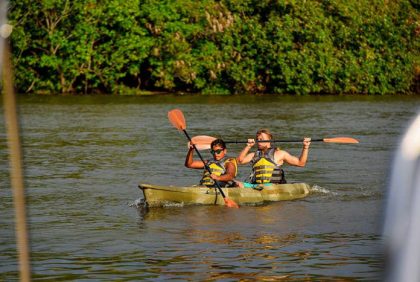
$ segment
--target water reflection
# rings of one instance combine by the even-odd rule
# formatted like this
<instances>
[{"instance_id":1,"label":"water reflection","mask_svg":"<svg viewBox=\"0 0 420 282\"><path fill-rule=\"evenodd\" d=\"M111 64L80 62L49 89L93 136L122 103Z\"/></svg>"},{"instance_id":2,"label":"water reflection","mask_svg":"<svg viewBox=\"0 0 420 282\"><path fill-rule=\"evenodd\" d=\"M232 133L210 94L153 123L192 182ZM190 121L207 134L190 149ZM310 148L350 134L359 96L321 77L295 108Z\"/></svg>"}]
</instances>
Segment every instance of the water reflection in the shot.
<instances>
[{"instance_id":1,"label":"water reflection","mask_svg":"<svg viewBox=\"0 0 420 282\"><path fill-rule=\"evenodd\" d=\"M209 279L266 279L270 280L281 279L302 279L308 276L302 274L301 267L311 272L311 277L330 279L334 278L341 279L349 278L356 279L362 277L378 278L379 274L372 269L379 271L382 264L381 256L372 257L372 250L379 249L379 236L365 233L308 233L311 227L311 213L305 206L297 201L291 204L271 204L260 207L242 207L238 210L209 206L205 207L193 206L178 208L153 208L144 213L139 225L142 234L156 228L169 236L160 241L163 245L157 253L161 257L170 257L179 252L184 254L182 262L176 262L185 265L189 265L193 272L200 272L200 278ZM167 270L174 266L165 265L166 271L184 277L180 272ZM298 232L289 232L292 221ZM300 219L300 224L294 221ZM326 270L331 274L325 275Z\"/></svg>"}]
</instances>

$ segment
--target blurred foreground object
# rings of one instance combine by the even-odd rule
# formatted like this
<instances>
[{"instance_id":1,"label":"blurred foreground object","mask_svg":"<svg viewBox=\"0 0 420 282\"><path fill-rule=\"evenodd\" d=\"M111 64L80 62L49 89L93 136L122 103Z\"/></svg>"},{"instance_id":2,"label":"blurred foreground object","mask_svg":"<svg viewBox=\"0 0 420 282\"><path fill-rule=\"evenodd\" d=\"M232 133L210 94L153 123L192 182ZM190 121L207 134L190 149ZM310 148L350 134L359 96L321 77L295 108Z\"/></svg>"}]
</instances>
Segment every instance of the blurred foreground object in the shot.
<instances>
[{"instance_id":1,"label":"blurred foreground object","mask_svg":"<svg viewBox=\"0 0 420 282\"><path fill-rule=\"evenodd\" d=\"M13 194L16 220L15 224L16 230L16 236L19 264L20 281L30 281L30 265L28 236L26 215L25 198L23 179L22 159L19 132L19 128L13 78L13 70L8 38L12 31L12 27L7 24L7 1L0 0L0 66L3 80L2 87L4 102L5 119L7 132L10 166L11 183Z\"/></svg>"},{"instance_id":2,"label":"blurred foreground object","mask_svg":"<svg viewBox=\"0 0 420 282\"><path fill-rule=\"evenodd\" d=\"M386 281L420 281L420 113L411 124L403 138L394 158L392 171L388 193L387 197L384 230L383 234L386 247L387 256L386 267Z\"/></svg>"},{"instance_id":3,"label":"blurred foreground object","mask_svg":"<svg viewBox=\"0 0 420 282\"><path fill-rule=\"evenodd\" d=\"M11 25L7 24L2 24L0 27L0 36L4 38L8 38L10 35L13 29L13 27Z\"/></svg>"}]
</instances>

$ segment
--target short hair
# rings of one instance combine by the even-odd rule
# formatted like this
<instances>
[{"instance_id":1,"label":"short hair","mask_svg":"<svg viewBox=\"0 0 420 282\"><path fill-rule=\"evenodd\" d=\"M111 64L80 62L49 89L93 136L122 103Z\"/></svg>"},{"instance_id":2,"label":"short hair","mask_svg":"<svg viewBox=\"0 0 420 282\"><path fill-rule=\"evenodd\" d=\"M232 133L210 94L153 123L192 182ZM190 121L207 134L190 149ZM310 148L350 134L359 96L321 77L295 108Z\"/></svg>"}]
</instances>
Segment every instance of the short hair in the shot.
<instances>
[{"instance_id":1,"label":"short hair","mask_svg":"<svg viewBox=\"0 0 420 282\"><path fill-rule=\"evenodd\" d=\"M211 148L212 148L217 145L219 145L222 149L226 149L226 145L224 141L221 139L216 139L212 141L211 144Z\"/></svg>"},{"instance_id":2,"label":"short hair","mask_svg":"<svg viewBox=\"0 0 420 282\"><path fill-rule=\"evenodd\" d=\"M260 134L264 133L268 135L270 140L274 138L273 137L269 129L261 129L257 131L256 136L260 135Z\"/></svg>"}]
</instances>

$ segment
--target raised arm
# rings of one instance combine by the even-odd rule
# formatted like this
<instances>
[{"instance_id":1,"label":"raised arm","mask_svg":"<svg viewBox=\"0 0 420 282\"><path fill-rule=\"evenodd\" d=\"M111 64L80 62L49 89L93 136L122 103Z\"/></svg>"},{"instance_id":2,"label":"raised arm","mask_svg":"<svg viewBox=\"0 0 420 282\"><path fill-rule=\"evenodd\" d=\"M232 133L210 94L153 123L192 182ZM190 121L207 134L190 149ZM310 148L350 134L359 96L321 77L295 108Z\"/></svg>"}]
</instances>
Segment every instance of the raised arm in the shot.
<instances>
[{"instance_id":1,"label":"raised arm","mask_svg":"<svg viewBox=\"0 0 420 282\"><path fill-rule=\"evenodd\" d=\"M249 151L251 148L251 147L255 145L255 140L253 139L248 139L248 142L246 146L240 153L237 159L238 163L241 164L246 164L250 162L254 156L255 153L249 153Z\"/></svg>"},{"instance_id":2,"label":"raised arm","mask_svg":"<svg viewBox=\"0 0 420 282\"><path fill-rule=\"evenodd\" d=\"M282 160L289 164L294 166L303 167L306 165L308 157L309 148L311 141L310 143L311 138L304 138L303 145L303 147L299 158L296 157L291 155L287 152L283 151L279 151L280 157L279 155L279 160Z\"/></svg>"},{"instance_id":3,"label":"raised arm","mask_svg":"<svg viewBox=\"0 0 420 282\"><path fill-rule=\"evenodd\" d=\"M200 169L204 168L204 163L200 160L193 160L194 147L191 145L190 145L185 161L185 165L187 168Z\"/></svg>"}]
</instances>

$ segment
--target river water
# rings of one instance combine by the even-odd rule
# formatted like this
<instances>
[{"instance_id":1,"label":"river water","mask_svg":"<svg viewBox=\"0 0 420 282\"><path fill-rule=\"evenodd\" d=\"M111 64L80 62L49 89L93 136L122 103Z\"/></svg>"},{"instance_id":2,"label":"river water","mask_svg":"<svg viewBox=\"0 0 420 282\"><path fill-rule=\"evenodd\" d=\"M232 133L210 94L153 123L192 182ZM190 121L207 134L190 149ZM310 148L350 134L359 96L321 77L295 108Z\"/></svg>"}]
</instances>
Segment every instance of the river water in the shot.
<instances>
[{"instance_id":1,"label":"river water","mask_svg":"<svg viewBox=\"0 0 420 282\"><path fill-rule=\"evenodd\" d=\"M45 281L72 280L208 280L232 281L243 280L300 280L304 279L327 280L380 280L383 274L381 231L383 204L392 158L401 134L420 107L420 97L288 97L266 96L202 97L172 96L146 97L97 97L26 97L19 100L24 156L33 279ZM186 169L183 165L187 147L185 136L172 127L167 118L167 112L175 107L184 111L189 135L208 135L233 140L247 140L261 127L269 128L277 139L286 138L350 136L359 139L360 144L342 144L312 143L306 168L285 167L288 182L306 182L312 186L312 193L305 199L232 209L219 206L197 206L144 209L141 204L142 196L137 183L184 185L197 184L201 171ZM0 280L11 281L18 279L13 202L8 172L5 126L2 118L0 127ZM282 144L280 148L299 156L302 144ZM229 154L236 155L242 149L242 145L229 145ZM245 177L250 170L249 166L240 166L240 178Z\"/></svg>"}]
</instances>

